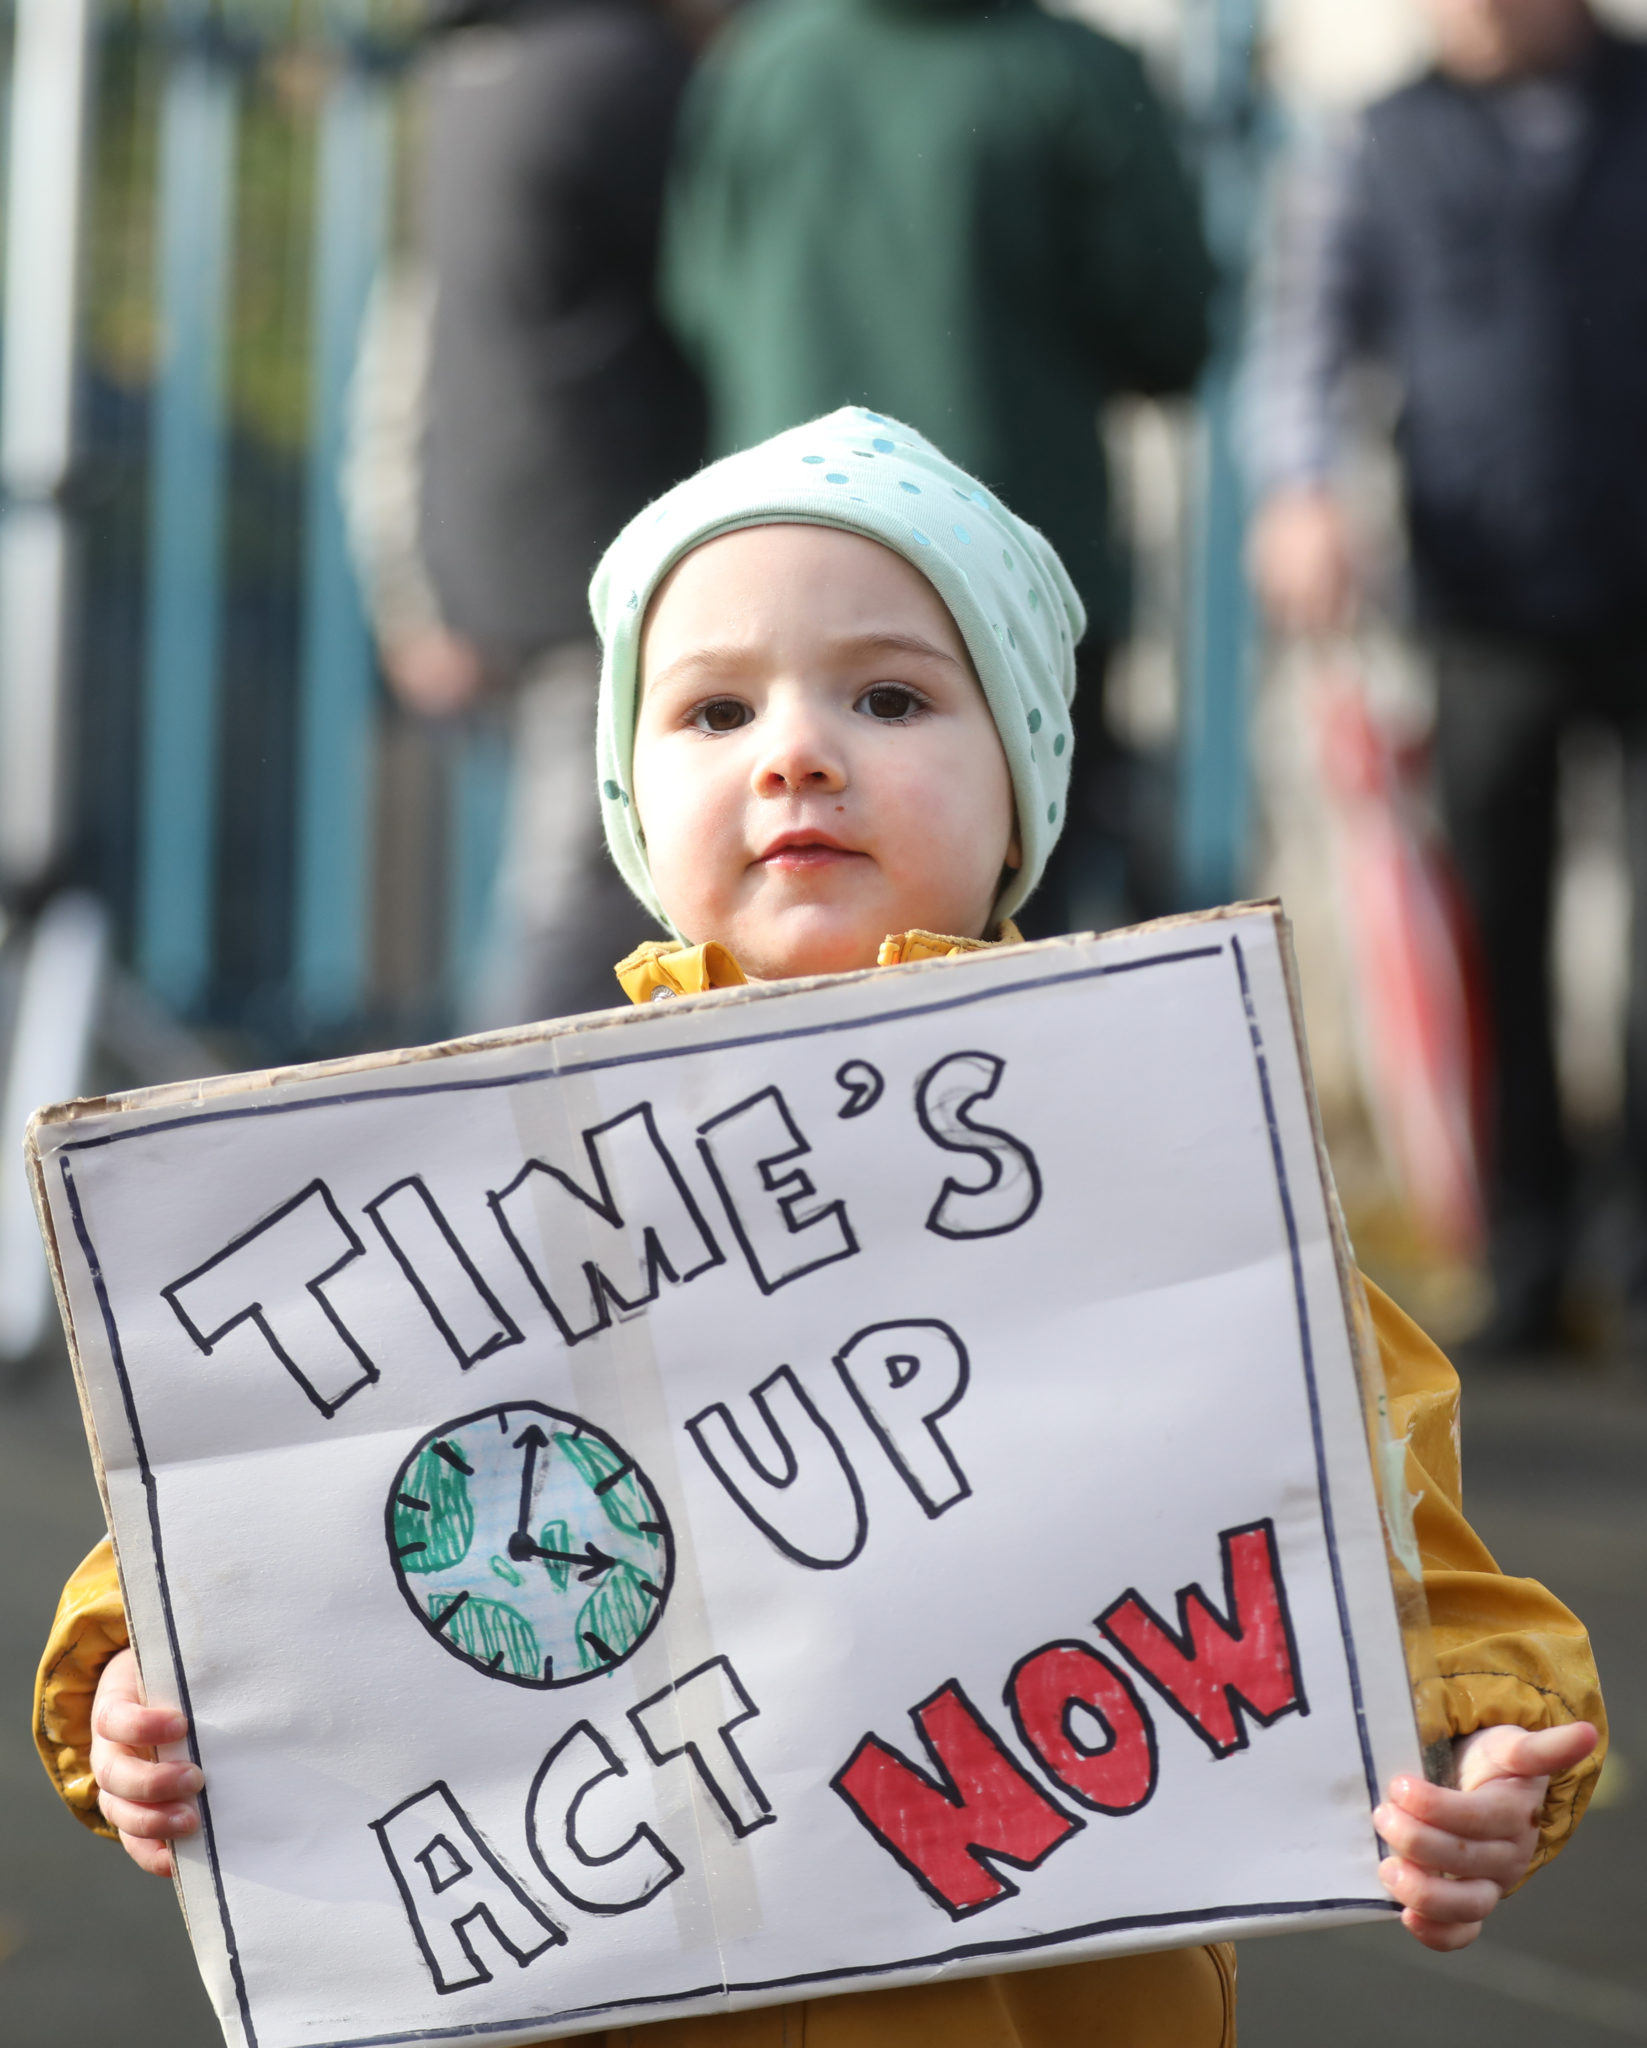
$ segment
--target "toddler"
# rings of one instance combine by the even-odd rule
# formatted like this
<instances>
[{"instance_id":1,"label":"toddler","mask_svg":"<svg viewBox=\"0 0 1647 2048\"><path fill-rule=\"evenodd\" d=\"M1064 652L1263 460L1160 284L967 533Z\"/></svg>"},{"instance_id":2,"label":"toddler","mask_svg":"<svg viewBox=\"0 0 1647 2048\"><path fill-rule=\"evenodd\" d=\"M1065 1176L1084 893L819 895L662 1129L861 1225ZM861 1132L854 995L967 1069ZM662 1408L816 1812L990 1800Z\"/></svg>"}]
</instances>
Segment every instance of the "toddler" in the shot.
<instances>
[{"instance_id":1,"label":"toddler","mask_svg":"<svg viewBox=\"0 0 1647 2048\"><path fill-rule=\"evenodd\" d=\"M597 751L609 844L625 880L679 941L644 945L617 968L630 998L649 1002L743 982L849 970L1015 941L1010 914L1032 891L1058 835L1069 770L1073 651L1085 623L1078 597L1048 544L908 428L853 407L715 464L638 516L606 555L591 592L605 653ZM1455 1789L1399 1777L1372 1818L1389 1851L1380 1873L1411 1934L1434 1950L1464 1947L1504 1895L1560 1849L1584 1808L1600 1764L1602 1709L1588 1642L1578 1621L1538 1584L1503 1577L1461 1515L1453 1369L1400 1311L1369 1286L1394 1428L1409 1443L1409 1482L1454 1750ZM1218 2048L1234 2042L1234 1950L1220 1944L613 2030L587 2040L649 2048ZM70 1581L42 1668L35 1732L48 1768L70 1808L153 1872L170 1871L169 1842L197 1828L198 1769L152 1756L187 1733L180 1714L143 1705L106 1542Z\"/></svg>"}]
</instances>

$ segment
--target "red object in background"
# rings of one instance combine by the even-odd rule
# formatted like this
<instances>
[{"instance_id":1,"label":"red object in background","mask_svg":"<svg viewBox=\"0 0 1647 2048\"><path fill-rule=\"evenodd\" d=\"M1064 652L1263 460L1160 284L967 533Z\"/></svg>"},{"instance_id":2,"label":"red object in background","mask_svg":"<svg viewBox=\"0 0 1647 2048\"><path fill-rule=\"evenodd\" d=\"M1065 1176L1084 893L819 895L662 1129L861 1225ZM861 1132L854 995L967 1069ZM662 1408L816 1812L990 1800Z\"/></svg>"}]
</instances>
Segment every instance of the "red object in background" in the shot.
<instances>
[{"instance_id":1,"label":"red object in background","mask_svg":"<svg viewBox=\"0 0 1647 2048\"><path fill-rule=\"evenodd\" d=\"M1398 747L1372 713L1360 676L1347 663L1324 670L1312 684L1309 701L1334 842L1336 879L1367 1097L1386 1155L1417 1223L1436 1249L1466 1261L1478 1257L1484 1244L1484 1135L1490 1061L1488 1026L1476 935L1453 867L1415 792L1423 750Z\"/></svg>"}]
</instances>

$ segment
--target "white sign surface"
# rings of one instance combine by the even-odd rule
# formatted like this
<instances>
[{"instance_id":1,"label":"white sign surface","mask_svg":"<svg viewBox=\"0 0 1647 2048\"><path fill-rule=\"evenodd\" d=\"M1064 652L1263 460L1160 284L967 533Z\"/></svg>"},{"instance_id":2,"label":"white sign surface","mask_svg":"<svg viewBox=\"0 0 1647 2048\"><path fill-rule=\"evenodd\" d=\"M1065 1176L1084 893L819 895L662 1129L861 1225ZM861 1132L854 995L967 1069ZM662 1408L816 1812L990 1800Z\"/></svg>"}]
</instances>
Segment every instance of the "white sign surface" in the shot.
<instances>
[{"instance_id":1,"label":"white sign surface","mask_svg":"<svg viewBox=\"0 0 1647 2048\"><path fill-rule=\"evenodd\" d=\"M1337 1261L1274 913L1265 910L645 1009L448 1052L238 1079L50 1113L33 1147L147 1684L192 1714L206 1827L179 1859L196 1952L231 2041L277 2048L477 2039L504 2044L665 2016L1386 1913L1369 1810L1392 1770L1420 1768Z\"/></svg>"}]
</instances>

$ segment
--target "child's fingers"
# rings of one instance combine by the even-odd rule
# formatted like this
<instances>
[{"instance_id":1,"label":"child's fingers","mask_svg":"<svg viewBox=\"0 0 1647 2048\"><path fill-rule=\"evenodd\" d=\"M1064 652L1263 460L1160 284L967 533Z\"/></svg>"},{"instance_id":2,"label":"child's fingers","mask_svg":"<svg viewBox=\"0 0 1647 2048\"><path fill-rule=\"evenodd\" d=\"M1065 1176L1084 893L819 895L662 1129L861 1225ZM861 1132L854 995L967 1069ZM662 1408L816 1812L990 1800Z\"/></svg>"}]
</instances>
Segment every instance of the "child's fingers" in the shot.
<instances>
[{"instance_id":1,"label":"child's fingers","mask_svg":"<svg viewBox=\"0 0 1647 2048\"><path fill-rule=\"evenodd\" d=\"M1472 1944L1481 1933L1481 1923L1447 1923L1431 1920L1412 1909L1407 1909L1401 1916L1403 1926L1428 1948L1441 1953L1454 1952Z\"/></svg>"},{"instance_id":2,"label":"child's fingers","mask_svg":"<svg viewBox=\"0 0 1647 2048\"><path fill-rule=\"evenodd\" d=\"M135 1747L152 1747L180 1740L187 1734L187 1719L178 1709L146 1705L135 1655L129 1647L117 1653L104 1668L99 1679L91 1719L93 1735Z\"/></svg>"},{"instance_id":3,"label":"child's fingers","mask_svg":"<svg viewBox=\"0 0 1647 2048\"><path fill-rule=\"evenodd\" d=\"M1593 1751L1599 1738L1593 1724L1581 1722L1539 1731L1529 1731L1503 1726L1478 1731L1459 1745L1459 1782L1466 1792L1497 1779L1547 1779L1572 1769Z\"/></svg>"},{"instance_id":4,"label":"child's fingers","mask_svg":"<svg viewBox=\"0 0 1647 2048\"><path fill-rule=\"evenodd\" d=\"M1403 1909L1403 1924L1424 1946L1443 1952L1468 1946L1503 1895L1523 1877L1536 1846L1538 1814L1551 1776L1571 1769L1595 1748L1596 1729L1582 1724L1533 1732L1502 1726L1478 1731L1458 1744L1460 1789L1454 1790L1409 1777L1395 1778L1373 1821L1392 1852L1379 1866L1380 1881Z\"/></svg>"},{"instance_id":5,"label":"child's fingers","mask_svg":"<svg viewBox=\"0 0 1647 2048\"><path fill-rule=\"evenodd\" d=\"M1420 1779L1399 1777L1391 1781L1388 1798L1380 1812L1398 1811L1439 1830L1477 1841L1514 1838L1533 1825L1543 1800L1544 1781L1513 1777L1494 1777L1470 1791L1451 1790Z\"/></svg>"},{"instance_id":6,"label":"child's fingers","mask_svg":"<svg viewBox=\"0 0 1647 2048\"><path fill-rule=\"evenodd\" d=\"M131 1699L117 1695L111 1698L100 1698L92 1717L93 1734L107 1741L133 1748L153 1748L183 1739L189 1729L186 1717L175 1709L148 1706Z\"/></svg>"},{"instance_id":7,"label":"child's fingers","mask_svg":"<svg viewBox=\"0 0 1647 2048\"><path fill-rule=\"evenodd\" d=\"M1495 1836L1481 1840L1430 1825L1392 1805L1380 1806L1373 1817L1380 1836L1395 1855L1424 1869L1461 1879L1486 1878L1504 1890L1517 1882L1528 1861L1536 1836L1530 1820L1510 1838Z\"/></svg>"},{"instance_id":8,"label":"child's fingers","mask_svg":"<svg viewBox=\"0 0 1647 2048\"><path fill-rule=\"evenodd\" d=\"M1429 1921L1444 1925L1479 1923L1497 1906L1502 1895L1500 1887L1489 1879L1461 1879L1429 1871L1406 1859L1393 1856L1379 1864L1379 1878L1394 1900Z\"/></svg>"},{"instance_id":9,"label":"child's fingers","mask_svg":"<svg viewBox=\"0 0 1647 2048\"><path fill-rule=\"evenodd\" d=\"M187 1761L161 1762L140 1753L185 1737L188 1721L178 1710L146 1706L134 1654L128 1648L112 1658L101 1674L92 1715L91 1765L99 1790L99 1806L129 1856L146 1873L169 1878L174 1869L170 1840L194 1833L201 1823L191 1798L204 1781L199 1769Z\"/></svg>"},{"instance_id":10,"label":"child's fingers","mask_svg":"<svg viewBox=\"0 0 1647 2048\"><path fill-rule=\"evenodd\" d=\"M129 1835L143 1840L163 1841L194 1833L200 1824L196 1810L190 1803L149 1804L126 1799L104 1791L98 1801L105 1818L123 1836Z\"/></svg>"},{"instance_id":11,"label":"child's fingers","mask_svg":"<svg viewBox=\"0 0 1647 2048\"><path fill-rule=\"evenodd\" d=\"M151 1762L115 1745L104 1744L93 1761L94 1777L101 1791L125 1800L148 1805L188 1802L204 1784L203 1773L190 1762Z\"/></svg>"},{"instance_id":12,"label":"child's fingers","mask_svg":"<svg viewBox=\"0 0 1647 2048\"><path fill-rule=\"evenodd\" d=\"M146 1873L166 1878L173 1876L173 1860L170 1845L166 1841L144 1839L121 1832L119 1838L121 1845L130 1858Z\"/></svg>"}]
</instances>

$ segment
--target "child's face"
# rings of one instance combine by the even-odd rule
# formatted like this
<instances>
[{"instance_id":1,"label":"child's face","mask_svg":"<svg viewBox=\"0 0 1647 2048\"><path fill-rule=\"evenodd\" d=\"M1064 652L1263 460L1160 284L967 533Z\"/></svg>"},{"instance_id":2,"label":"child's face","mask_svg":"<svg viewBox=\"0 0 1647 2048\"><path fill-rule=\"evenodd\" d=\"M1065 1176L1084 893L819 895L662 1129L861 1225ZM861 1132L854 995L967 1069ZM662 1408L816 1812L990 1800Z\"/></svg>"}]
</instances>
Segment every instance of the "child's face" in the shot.
<instances>
[{"instance_id":1,"label":"child's face","mask_svg":"<svg viewBox=\"0 0 1647 2048\"><path fill-rule=\"evenodd\" d=\"M1010 771L959 629L933 587L896 553L840 529L775 524L724 535L686 555L657 591L645 624L633 772L634 798L655 886L675 926L693 942L721 941L754 979L769 979L873 965L882 938L914 928L982 938L1006 868L1019 862Z\"/></svg>"}]
</instances>

